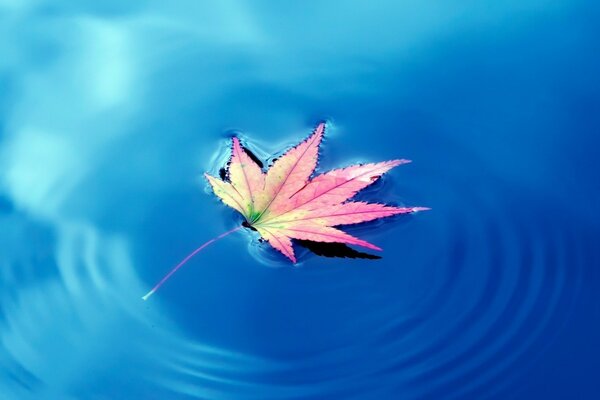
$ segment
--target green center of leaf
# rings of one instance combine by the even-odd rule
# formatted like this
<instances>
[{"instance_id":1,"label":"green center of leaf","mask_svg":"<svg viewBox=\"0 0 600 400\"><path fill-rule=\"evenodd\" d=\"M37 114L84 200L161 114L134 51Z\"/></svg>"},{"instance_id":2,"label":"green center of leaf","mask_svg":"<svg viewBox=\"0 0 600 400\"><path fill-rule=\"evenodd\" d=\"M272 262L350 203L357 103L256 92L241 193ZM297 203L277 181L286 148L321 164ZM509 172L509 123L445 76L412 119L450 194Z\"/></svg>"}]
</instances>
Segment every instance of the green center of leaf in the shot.
<instances>
[{"instance_id":1,"label":"green center of leaf","mask_svg":"<svg viewBox=\"0 0 600 400\"><path fill-rule=\"evenodd\" d=\"M251 224L252 224L258 221L262 215L262 212L254 211L256 210L251 209L248 218L248 223Z\"/></svg>"}]
</instances>

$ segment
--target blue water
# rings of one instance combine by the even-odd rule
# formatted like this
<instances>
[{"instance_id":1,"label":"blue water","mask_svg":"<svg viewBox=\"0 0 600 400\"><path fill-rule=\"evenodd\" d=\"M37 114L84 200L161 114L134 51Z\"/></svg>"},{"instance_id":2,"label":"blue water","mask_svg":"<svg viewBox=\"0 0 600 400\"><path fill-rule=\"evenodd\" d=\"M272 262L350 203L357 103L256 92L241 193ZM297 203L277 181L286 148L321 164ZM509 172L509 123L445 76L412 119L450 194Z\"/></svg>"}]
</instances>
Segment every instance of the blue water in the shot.
<instances>
[{"instance_id":1,"label":"blue water","mask_svg":"<svg viewBox=\"0 0 600 400\"><path fill-rule=\"evenodd\" d=\"M461 1L299 2L285 5L268 1L158 2L0 0L0 400L200 399L600 399L600 247L600 156L600 48L599 7L585 1ZM355 163L408 157L414 163L396 168L362 198L374 201L429 207L433 210L356 228L350 231L384 248L382 260L329 259L302 252L299 265L293 266L246 230L228 236L197 256L145 303L139 298L178 261L203 242L241 223L240 217L215 199L201 176L206 170L216 173L226 160L229 136L237 132L257 156L267 160L305 137L320 119L330 123L321 152L320 171Z\"/></svg>"}]
</instances>

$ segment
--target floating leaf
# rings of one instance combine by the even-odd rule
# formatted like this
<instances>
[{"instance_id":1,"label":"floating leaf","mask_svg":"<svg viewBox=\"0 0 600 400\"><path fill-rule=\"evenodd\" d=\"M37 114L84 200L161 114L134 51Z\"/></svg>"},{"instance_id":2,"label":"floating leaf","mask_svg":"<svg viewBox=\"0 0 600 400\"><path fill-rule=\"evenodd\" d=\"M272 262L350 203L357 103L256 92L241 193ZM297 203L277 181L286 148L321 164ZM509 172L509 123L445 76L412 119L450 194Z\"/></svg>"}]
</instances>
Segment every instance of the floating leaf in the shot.
<instances>
[{"instance_id":1,"label":"floating leaf","mask_svg":"<svg viewBox=\"0 0 600 400\"><path fill-rule=\"evenodd\" d=\"M237 138L233 138L231 159L226 170L221 170L219 178L204 174L215 194L227 205L242 214L245 219L243 226L256 231L272 246L293 262L297 262L291 239L301 241L304 245L308 242L317 242L359 246L375 250L381 250L378 246L353 236L335 226L360 223L394 215L410 213L429 209L422 207L397 207L374 203L349 201L356 193L378 180L384 173L397 166L410 161L402 159L352 166L327 172L310 179L317 165L319 148L325 129L325 123L320 123L308 138L279 157L265 173L259 160L252 154L244 149ZM170 276L193 256L209 244L242 228L238 227L204 244L187 257L159 282L143 299L148 299ZM356 252L347 254L364 254Z\"/></svg>"}]
</instances>

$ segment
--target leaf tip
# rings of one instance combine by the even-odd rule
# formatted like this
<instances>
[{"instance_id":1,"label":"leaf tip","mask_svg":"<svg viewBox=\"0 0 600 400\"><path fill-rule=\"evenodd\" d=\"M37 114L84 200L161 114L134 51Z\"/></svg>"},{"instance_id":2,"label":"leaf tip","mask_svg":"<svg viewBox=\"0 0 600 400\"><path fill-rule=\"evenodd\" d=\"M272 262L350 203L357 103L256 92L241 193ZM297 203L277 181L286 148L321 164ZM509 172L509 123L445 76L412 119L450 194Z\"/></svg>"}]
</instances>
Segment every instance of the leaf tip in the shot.
<instances>
[{"instance_id":1,"label":"leaf tip","mask_svg":"<svg viewBox=\"0 0 600 400\"><path fill-rule=\"evenodd\" d=\"M237 150L241 145L240 144L239 138L237 136L233 136L232 139L232 147Z\"/></svg>"},{"instance_id":2,"label":"leaf tip","mask_svg":"<svg viewBox=\"0 0 600 400\"><path fill-rule=\"evenodd\" d=\"M382 251L384 250L380 247L369 242L361 240L358 241L361 243L352 243L363 247L378 251Z\"/></svg>"},{"instance_id":3,"label":"leaf tip","mask_svg":"<svg viewBox=\"0 0 600 400\"><path fill-rule=\"evenodd\" d=\"M206 172L204 172L203 175L206 180L209 184L213 185L212 180L216 179L215 178Z\"/></svg>"},{"instance_id":4,"label":"leaf tip","mask_svg":"<svg viewBox=\"0 0 600 400\"><path fill-rule=\"evenodd\" d=\"M320 139L324 134L326 126L326 122L324 121L322 121L318 123L314 129L313 132L312 136L318 136Z\"/></svg>"},{"instance_id":5,"label":"leaf tip","mask_svg":"<svg viewBox=\"0 0 600 400\"><path fill-rule=\"evenodd\" d=\"M418 212L431 210L431 208L427 207L413 207L411 212L415 213Z\"/></svg>"}]
</instances>

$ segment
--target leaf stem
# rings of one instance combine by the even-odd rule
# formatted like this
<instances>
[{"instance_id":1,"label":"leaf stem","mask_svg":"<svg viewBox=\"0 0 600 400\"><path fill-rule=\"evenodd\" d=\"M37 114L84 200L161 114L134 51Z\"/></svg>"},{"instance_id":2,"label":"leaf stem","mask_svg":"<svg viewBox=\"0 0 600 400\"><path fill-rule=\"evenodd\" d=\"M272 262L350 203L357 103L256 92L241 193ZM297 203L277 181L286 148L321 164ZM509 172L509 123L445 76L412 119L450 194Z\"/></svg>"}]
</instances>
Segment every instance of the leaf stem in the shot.
<instances>
[{"instance_id":1,"label":"leaf stem","mask_svg":"<svg viewBox=\"0 0 600 400\"><path fill-rule=\"evenodd\" d=\"M238 226L206 242L192 252L188 255L168 273L146 294L141 299L146 300L160 288L175 272L185 264L193 257L202 250L209 245L241 229L243 226Z\"/></svg>"}]
</instances>

